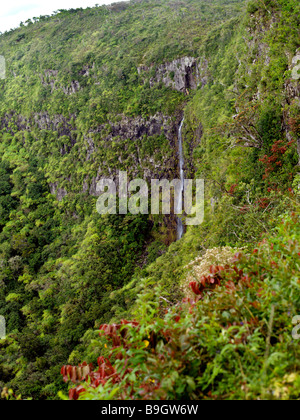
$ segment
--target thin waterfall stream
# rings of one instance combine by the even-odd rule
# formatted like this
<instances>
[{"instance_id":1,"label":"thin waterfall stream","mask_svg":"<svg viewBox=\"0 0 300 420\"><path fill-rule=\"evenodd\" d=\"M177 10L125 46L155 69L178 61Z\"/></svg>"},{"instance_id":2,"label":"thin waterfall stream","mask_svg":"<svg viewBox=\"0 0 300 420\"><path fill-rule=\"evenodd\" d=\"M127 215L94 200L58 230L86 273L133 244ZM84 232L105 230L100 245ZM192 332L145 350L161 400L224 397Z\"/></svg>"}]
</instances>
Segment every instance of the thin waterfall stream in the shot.
<instances>
[{"instance_id":1,"label":"thin waterfall stream","mask_svg":"<svg viewBox=\"0 0 300 420\"><path fill-rule=\"evenodd\" d=\"M183 151L182 134L182 130L184 122L184 117L179 127L178 136L178 145L179 161L180 183L180 193L178 202L177 207L177 214L181 214L183 209L183 202L184 180L184 158ZM184 229L183 222L181 216L177 216L177 240L181 239L184 233Z\"/></svg>"}]
</instances>

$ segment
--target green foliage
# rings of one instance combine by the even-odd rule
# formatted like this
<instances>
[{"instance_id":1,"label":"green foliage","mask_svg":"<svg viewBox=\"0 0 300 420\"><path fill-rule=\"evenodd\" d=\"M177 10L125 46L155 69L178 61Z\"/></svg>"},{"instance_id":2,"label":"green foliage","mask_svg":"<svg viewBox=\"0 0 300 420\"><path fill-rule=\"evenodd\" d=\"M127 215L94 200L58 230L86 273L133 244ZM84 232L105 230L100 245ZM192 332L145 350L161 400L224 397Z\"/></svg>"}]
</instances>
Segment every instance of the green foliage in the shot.
<instances>
[{"instance_id":1,"label":"green foliage","mask_svg":"<svg viewBox=\"0 0 300 420\"><path fill-rule=\"evenodd\" d=\"M99 371L91 372L91 368L80 378L71 369L63 370L64 374L75 383L86 377L87 382L70 391L70 398L86 400L125 399L161 399L165 400L208 399L298 399L300 385L299 346L292 338L292 319L300 311L299 288L299 246L300 230L299 215L285 215L281 223L273 233L265 238L251 254L237 253L232 264L224 267L211 267L210 285L212 278L218 278L218 285L201 292L200 299L184 301L169 309L160 299L163 288L156 287L149 303L149 293L142 292L138 298L134 323L123 321L121 326L102 326L100 336L105 336L111 352L109 358L99 358ZM166 315L161 316L162 309L166 309ZM109 360L115 360L113 364Z\"/></svg>"},{"instance_id":2,"label":"green foliage","mask_svg":"<svg viewBox=\"0 0 300 420\"><path fill-rule=\"evenodd\" d=\"M97 363L119 376L117 381L106 380L90 388L81 398L90 399L133 398L204 399L297 399L299 392L299 356L297 346L290 338L291 318L299 313L299 221L293 213L299 209L299 172L297 148L299 144L299 84L291 79L292 60L299 46L299 2L295 0L259 0L247 3L248 11L243 0L188 0L183 3L166 0L143 0L85 9L62 11L25 22L19 29L0 35L0 52L7 61L7 79L0 81L0 313L6 318L8 337L0 342L0 386L3 398L54 399L68 390L58 374L62 365L96 364L99 354L104 357ZM160 114L176 122L184 109L185 121L183 132L186 172L206 181L205 222L200 226L190 227L182 240L166 247L164 233L171 228L158 217L137 216L100 216L95 212L96 200L85 188L99 176L114 176L118 170L127 170L131 175L144 177L151 165L161 168L166 160L172 161L171 174L177 173L175 139L171 143L164 132L136 136L112 135L123 121L144 122ZM185 292L181 284L188 276L186 265L212 247L243 247L245 255L233 264L233 269L220 270L219 286L204 291L201 302L181 302ZM207 65L204 84L188 96L153 81L156 66L185 56L198 57ZM126 341L114 350L104 337L98 338L96 329L103 324L123 325L121 319L138 320L138 325L126 324ZM254 244L261 241L262 234L266 239L252 255Z\"/></svg>"}]
</instances>

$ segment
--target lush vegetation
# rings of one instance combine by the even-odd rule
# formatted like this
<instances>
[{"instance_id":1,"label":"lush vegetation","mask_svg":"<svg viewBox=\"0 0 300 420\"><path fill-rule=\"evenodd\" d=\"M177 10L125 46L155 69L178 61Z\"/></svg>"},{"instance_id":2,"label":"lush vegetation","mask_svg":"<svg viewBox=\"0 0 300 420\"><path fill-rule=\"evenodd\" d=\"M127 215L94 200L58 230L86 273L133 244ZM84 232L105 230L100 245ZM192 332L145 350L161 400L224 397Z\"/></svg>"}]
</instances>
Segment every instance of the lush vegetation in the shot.
<instances>
[{"instance_id":1,"label":"lush vegetation","mask_svg":"<svg viewBox=\"0 0 300 420\"><path fill-rule=\"evenodd\" d=\"M0 386L3 398L16 397L42 399L64 398L69 388L71 399L299 399L299 342L292 339L292 317L300 315L299 288L299 163L300 143L299 82L291 77L295 57L300 46L299 27L300 6L298 0L189 0L182 2L163 0L143 0L94 8L63 11L26 22L19 29L0 35L0 53L6 57L8 78L0 81L0 149L0 312L7 320L7 338L0 341ZM168 118L168 124L176 124L184 112L185 118L183 133L187 175L202 177L206 180L205 222L200 226L190 227L182 240L171 244L172 221L156 217L125 215L100 216L96 211L96 199L88 190L97 175L112 176L121 168L133 175L176 176L176 140L170 142L166 131L151 133L144 128L152 118ZM186 56L206 60L205 82L187 95L152 80L159 65ZM145 134L136 136L133 126ZM125 134L118 128L126 125Z\"/></svg>"},{"instance_id":2,"label":"lush vegetation","mask_svg":"<svg viewBox=\"0 0 300 420\"><path fill-rule=\"evenodd\" d=\"M240 252L232 255L232 265L219 266L211 265L209 275L196 277L190 286L195 294L195 299L185 299L170 308L167 302L160 300L165 291L161 285L156 287L149 302L149 293L141 293L136 303L135 320L130 322L122 320L120 324L102 325L100 334L104 355L98 358L99 369L93 371L91 365L85 363L79 367L63 366L62 373L65 380L82 383L69 391L71 399L191 399L298 399L300 386L299 363L299 343L291 340L292 318L299 313L300 298L299 291L299 241L300 233L299 213L284 216L281 226L270 236L265 237L251 255ZM192 264L197 273L199 259ZM145 282L144 287L150 286Z\"/></svg>"}]
</instances>

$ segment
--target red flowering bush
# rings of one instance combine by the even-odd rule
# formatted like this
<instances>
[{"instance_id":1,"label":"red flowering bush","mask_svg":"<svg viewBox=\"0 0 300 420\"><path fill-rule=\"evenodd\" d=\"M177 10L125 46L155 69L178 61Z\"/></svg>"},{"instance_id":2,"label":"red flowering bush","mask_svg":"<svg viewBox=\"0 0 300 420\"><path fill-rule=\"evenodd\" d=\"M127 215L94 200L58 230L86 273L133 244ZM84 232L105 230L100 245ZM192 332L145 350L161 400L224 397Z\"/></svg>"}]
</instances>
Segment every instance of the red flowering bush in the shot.
<instances>
[{"instance_id":1,"label":"red flowering bush","mask_svg":"<svg viewBox=\"0 0 300 420\"><path fill-rule=\"evenodd\" d=\"M279 140L275 142L271 148L271 155L265 155L259 160L264 164L265 168L265 174L263 178L263 179L267 179L271 173L275 171L279 168L283 166L283 161L282 159L285 154L289 149L295 142L294 140L289 141L291 142L287 142L284 140Z\"/></svg>"}]
</instances>

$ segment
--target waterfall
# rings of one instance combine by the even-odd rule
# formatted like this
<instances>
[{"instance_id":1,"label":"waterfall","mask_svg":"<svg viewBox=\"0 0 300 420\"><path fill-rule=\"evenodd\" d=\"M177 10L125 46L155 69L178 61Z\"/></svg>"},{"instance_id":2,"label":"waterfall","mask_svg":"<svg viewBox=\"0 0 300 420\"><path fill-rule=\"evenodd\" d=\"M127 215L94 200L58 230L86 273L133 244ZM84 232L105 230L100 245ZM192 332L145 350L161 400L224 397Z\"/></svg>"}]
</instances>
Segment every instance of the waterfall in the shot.
<instances>
[{"instance_id":1,"label":"waterfall","mask_svg":"<svg viewBox=\"0 0 300 420\"><path fill-rule=\"evenodd\" d=\"M182 212L183 202L184 180L184 157L183 153L182 134L182 130L184 122L184 117L179 127L178 136L179 161L180 183L180 197L178 201L177 208L177 214ZM184 233L184 229L182 219L180 216L177 216L177 240L181 239Z\"/></svg>"}]
</instances>

